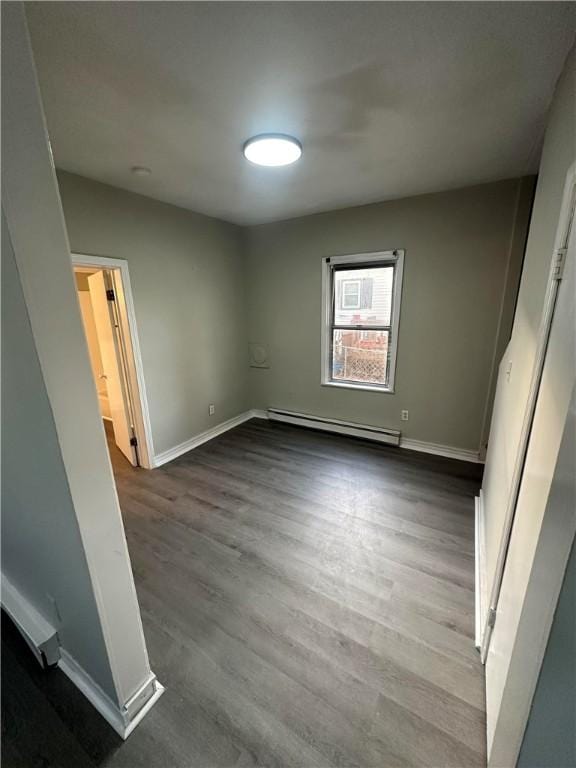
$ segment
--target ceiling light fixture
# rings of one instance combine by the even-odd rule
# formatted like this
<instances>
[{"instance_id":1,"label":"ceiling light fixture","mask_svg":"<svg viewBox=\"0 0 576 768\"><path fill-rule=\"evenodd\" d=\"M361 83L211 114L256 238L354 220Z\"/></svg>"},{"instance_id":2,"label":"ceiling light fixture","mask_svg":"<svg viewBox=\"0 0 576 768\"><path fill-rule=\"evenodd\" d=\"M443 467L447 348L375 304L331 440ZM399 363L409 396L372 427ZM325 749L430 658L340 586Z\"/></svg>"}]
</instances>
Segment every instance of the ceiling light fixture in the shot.
<instances>
[{"instance_id":1,"label":"ceiling light fixture","mask_svg":"<svg viewBox=\"0 0 576 768\"><path fill-rule=\"evenodd\" d=\"M132 174L138 176L142 177L149 176L152 174L151 169L146 167L140 166L134 166L131 170Z\"/></svg>"},{"instance_id":2,"label":"ceiling light fixture","mask_svg":"<svg viewBox=\"0 0 576 768\"><path fill-rule=\"evenodd\" d=\"M291 136L280 134L261 134L250 139L244 144L243 151L244 157L252 163L263 166L274 167L289 165L299 159L302 153L301 143Z\"/></svg>"}]
</instances>

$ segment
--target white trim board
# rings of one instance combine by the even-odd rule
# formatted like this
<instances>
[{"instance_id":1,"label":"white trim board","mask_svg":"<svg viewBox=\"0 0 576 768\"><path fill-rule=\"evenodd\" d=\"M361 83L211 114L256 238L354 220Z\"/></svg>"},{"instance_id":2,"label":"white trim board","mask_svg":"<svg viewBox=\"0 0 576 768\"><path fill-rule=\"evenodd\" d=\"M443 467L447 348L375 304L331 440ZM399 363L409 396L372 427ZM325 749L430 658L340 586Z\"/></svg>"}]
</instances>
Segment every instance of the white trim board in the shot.
<instances>
[{"instance_id":1,"label":"white trim board","mask_svg":"<svg viewBox=\"0 0 576 768\"><path fill-rule=\"evenodd\" d=\"M478 452L439 444L404 438L399 431L395 430L332 419L301 413L285 411L281 409L269 409L268 411L252 410L252 416L258 418L268 418L309 428L336 432L398 446L405 449L476 463L482 463ZM331 429L329 424L335 424L343 428ZM380 433L391 438L380 437Z\"/></svg>"},{"instance_id":2,"label":"white trim board","mask_svg":"<svg viewBox=\"0 0 576 768\"><path fill-rule=\"evenodd\" d=\"M401 438L400 443L400 448L426 453L453 459L476 463L483 463L478 451L463 449L450 446L422 441L406 438Z\"/></svg>"},{"instance_id":3,"label":"white trim board","mask_svg":"<svg viewBox=\"0 0 576 768\"><path fill-rule=\"evenodd\" d=\"M61 656L58 666L90 702L99 713L106 720L122 739L126 739L130 734L164 692L164 687L159 683L154 674L150 673L148 677L138 690L121 710L107 695L83 668L65 649L61 649ZM138 702L139 708L129 705L133 702Z\"/></svg>"},{"instance_id":4,"label":"white trim board","mask_svg":"<svg viewBox=\"0 0 576 768\"><path fill-rule=\"evenodd\" d=\"M175 459L193 449L229 430L234 428L254 417L254 411L246 411L246 412L225 421L195 436L184 442L156 455L154 459L154 466L158 467Z\"/></svg>"},{"instance_id":5,"label":"white trim board","mask_svg":"<svg viewBox=\"0 0 576 768\"><path fill-rule=\"evenodd\" d=\"M486 615L486 611L488 603L486 591L486 556L483 500L482 489L479 496L475 498L475 646L480 651L481 645L482 633L485 623Z\"/></svg>"},{"instance_id":6,"label":"white trim board","mask_svg":"<svg viewBox=\"0 0 576 768\"><path fill-rule=\"evenodd\" d=\"M251 409L193 437L182 443L155 456L154 467L158 467L175 459L187 452L253 418L281 421L304 427L364 438L410 450L476 463L483 463L479 456L478 452L466 450L438 444L402 438L399 431L348 422L275 409L265 410L261 409ZM330 429L329 424L336 424L338 428ZM269 413L273 410L276 415L272 419ZM287 418L281 417L277 414L287 414Z\"/></svg>"}]
</instances>

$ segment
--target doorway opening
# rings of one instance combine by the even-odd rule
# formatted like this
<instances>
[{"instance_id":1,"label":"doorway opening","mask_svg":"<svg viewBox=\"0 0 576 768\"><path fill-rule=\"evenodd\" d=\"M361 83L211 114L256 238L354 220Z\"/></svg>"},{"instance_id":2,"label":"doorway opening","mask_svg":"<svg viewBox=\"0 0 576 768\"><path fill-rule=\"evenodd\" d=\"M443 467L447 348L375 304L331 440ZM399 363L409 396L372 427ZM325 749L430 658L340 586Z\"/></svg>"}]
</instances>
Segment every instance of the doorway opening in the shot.
<instances>
[{"instance_id":1,"label":"doorway opening","mask_svg":"<svg viewBox=\"0 0 576 768\"><path fill-rule=\"evenodd\" d=\"M154 456L141 361L127 263L121 260L73 254L72 261L82 319L100 410L104 423L108 443L114 445L131 465L152 468Z\"/></svg>"}]
</instances>

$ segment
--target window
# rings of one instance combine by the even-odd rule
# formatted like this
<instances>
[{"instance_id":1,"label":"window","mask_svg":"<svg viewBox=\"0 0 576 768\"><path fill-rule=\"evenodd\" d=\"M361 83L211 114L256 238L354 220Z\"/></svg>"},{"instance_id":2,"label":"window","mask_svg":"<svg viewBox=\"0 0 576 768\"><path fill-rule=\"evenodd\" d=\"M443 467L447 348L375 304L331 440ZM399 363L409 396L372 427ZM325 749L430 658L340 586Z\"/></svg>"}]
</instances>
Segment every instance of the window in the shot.
<instances>
[{"instance_id":1,"label":"window","mask_svg":"<svg viewBox=\"0 0 576 768\"><path fill-rule=\"evenodd\" d=\"M347 309L356 309L360 308L360 280L344 280L342 283L342 306Z\"/></svg>"},{"instance_id":2,"label":"window","mask_svg":"<svg viewBox=\"0 0 576 768\"><path fill-rule=\"evenodd\" d=\"M402 281L403 251L390 251L379 253L327 258L323 260L323 272L322 383L328 385L393 392Z\"/></svg>"}]
</instances>

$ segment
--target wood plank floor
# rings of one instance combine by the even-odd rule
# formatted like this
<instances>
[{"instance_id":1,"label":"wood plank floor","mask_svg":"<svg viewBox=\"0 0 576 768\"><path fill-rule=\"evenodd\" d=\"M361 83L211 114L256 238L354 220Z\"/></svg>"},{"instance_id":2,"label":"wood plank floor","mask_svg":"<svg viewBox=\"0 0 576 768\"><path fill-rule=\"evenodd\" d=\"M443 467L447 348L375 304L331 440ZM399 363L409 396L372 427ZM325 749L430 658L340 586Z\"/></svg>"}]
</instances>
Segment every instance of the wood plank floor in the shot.
<instances>
[{"instance_id":1,"label":"wood plank floor","mask_svg":"<svg viewBox=\"0 0 576 768\"><path fill-rule=\"evenodd\" d=\"M111 450L152 667L167 691L126 743L122 743L59 671L41 672L12 626L3 628L3 766L87 766L197 768L267 766L329 767L457 766L469 768L485 765L484 673L473 645L474 614L473 501L480 482L480 467L254 419L153 472L133 469L112 445Z\"/></svg>"}]
</instances>

